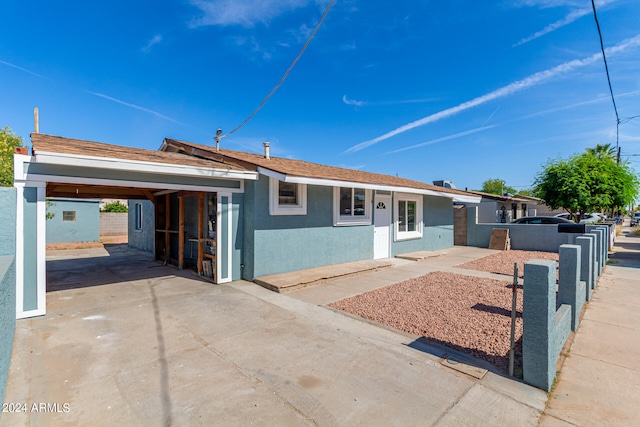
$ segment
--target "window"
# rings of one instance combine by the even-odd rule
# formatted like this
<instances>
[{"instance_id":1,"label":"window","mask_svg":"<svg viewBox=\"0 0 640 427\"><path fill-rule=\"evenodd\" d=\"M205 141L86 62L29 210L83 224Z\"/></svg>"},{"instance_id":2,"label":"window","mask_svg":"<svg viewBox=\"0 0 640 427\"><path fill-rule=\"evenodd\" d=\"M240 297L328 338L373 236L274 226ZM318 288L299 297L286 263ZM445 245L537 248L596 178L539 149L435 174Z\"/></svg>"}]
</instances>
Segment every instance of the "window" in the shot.
<instances>
[{"instance_id":1,"label":"window","mask_svg":"<svg viewBox=\"0 0 640 427\"><path fill-rule=\"evenodd\" d=\"M142 212L142 203L138 202L135 205L134 213L135 217L134 219L135 223L134 226L136 231L142 231L143 227Z\"/></svg>"},{"instance_id":2,"label":"window","mask_svg":"<svg viewBox=\"0 0 640 427\"><path fill-rule=\"evenodd\" d=\"M423 224L422 223L422 197L418 195L406 194L396 194L395 217L395 241L399 240L418 239L422 237Z\"/></svg>"},{"instance_id":3,"label":"window","mask_svg":"<svg viewBox=\"0 0 640 427\"><path fill-rule=\"evenodd\" d=\"M270 200L270 215L306 215L306 185L286 182L274 178L270 178L269 186Z\"/></svg>"},{"instance_id":4,"label":"window","mask_svg":"<svg viewBox=\"0 0 640 427\"><path fill-rule=\"evenodd\" d=\"M64 222L75 222L76 220L76 211L63 211L63 215L62 220Z\"/></svg>"},{"instance_id":5,"label":"window","mask_svg":"<svg viewBox=\"0 0 640 427\"><path fill-rule=\"evenodd\" d=\"M371 225L371 191L359 188L339 187L334 187L334 225Z\"/></svg>"}]
</instances>

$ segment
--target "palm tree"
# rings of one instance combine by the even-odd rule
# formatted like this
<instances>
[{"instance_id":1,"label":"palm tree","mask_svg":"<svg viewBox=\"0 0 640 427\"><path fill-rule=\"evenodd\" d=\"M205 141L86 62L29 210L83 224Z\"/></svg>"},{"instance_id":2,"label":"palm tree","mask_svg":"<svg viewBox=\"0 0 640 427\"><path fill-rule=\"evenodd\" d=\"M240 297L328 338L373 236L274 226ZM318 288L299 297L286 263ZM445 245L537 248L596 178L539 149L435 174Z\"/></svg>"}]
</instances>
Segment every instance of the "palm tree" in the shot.
<instances>
[{"instance_id":1,"label":"palm tree","mask_svg":"<svg viewBox=\"0 0 640 427\"><path fill-rule=\"evenodd\" d=\"M596 157L604 159L605 158L615 159L616 155L616 149L609 143L605 144L598 144L593 148L586 148L587 153Z\"/></svg>"}]
</instances>

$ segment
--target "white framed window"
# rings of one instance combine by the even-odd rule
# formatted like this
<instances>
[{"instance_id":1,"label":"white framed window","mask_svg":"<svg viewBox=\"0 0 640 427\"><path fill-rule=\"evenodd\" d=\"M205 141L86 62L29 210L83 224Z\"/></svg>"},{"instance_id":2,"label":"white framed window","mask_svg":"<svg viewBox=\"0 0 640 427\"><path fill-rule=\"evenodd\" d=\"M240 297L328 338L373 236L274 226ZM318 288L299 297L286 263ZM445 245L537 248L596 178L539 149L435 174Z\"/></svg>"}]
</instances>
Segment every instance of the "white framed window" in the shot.
<instances>
[{"instance_id":1,"label":"white framed window","mask_svg":"<svg viewBox=\"0 0 640 427\"><path fill-rule=\"evenodd\" d=\"M414 239L418 239L422 237L423 233L423 199L420 195L396 193L395 198L394 220L395 226L395 241Z\"/></svg>"},{"instance_id":2,"label":"white framed window","mask_svg":"<svg viewBox=\"0 0 640 427\"><path fill-rule=\"evenodd\" d=\"M142 203L138 202L135 205L134 213L135 215L134 221L135 221L134 227L136 231L142 231L143 227L142 212Z\"/></svg>"},{"instance_id":3,"label":"white framed window","mask_svg":"<svg viewBox=\"0 0 640 427\"><path fill-rule=\"evenodd\" d=\"M306 184L299 184L284 182L270 176L269 186L270 202L269 200L270 215L306 215L307 211L307 189Z\"/></svg>"},{"instance_id":4,"label":"white framed window","mask_svg":"<svg viewBox=\"0 0 640 427\"><path fill-rule=\"evenodd\" d=\"M341 187L334 187L334 225L369 225L372 223L371 218L371 190L366 190L361 188Z\"/></svg>"}]
</instances>

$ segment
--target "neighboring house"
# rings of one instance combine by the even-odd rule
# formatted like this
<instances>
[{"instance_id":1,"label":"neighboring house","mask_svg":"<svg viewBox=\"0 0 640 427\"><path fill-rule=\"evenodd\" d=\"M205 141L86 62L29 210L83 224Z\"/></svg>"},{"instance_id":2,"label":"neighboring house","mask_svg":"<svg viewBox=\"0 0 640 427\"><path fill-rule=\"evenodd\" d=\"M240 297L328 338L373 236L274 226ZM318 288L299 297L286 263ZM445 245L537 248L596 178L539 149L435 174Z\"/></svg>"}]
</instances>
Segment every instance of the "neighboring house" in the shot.
<instances>
[{"instance_id":1,"label":"neighboring house","mask_svg":"<svg viewBox=\"0 0 640 427\"><path fill-rule=\"evenodd\" d=\"M99 206L100 200L95 199L48 198L47 211L49 218L47 219L46 236L46 243L96 242L100 241L100 215Z\"/></svg>"},{"instance_id":2,"label":"neighboring house","mask_svg":"<svg viewBox=\"0 0 640 427\"><path fill-rule=\"evenodd\" d=\"M480 203L470 203L464 204L468 207L478 206L478 223L508 223L514 220L525 216L529 216L532 202L531 198L525 198L518 196L506 195L502 196L494 194L468 190L467 194L481 197Z\"/></svg>"},{"instance_id":3,"label":"neighboring house","mask_svg":"<svg viewBox=\"0 0 640 427\"><path fill-rule=\"evenodd\" d=\"M554 210L549 207L545 205L544 200L531 196L526 196L518 194L517 197L522 200L522 202L527 204L529 212L528 216L554 216L561 213L564 213L565 211L561 209L556 209Z\"/></svg>"},{"instance_id":4,"label":"neighboring house","mask_svg":"<svg viewBox=\"0 0 640 427\"><path fill-rule=\"evenodd\" d=\"M46 232L50 225L45 218L47 198L125 199L130 201L129 220L131 245L150 249L156 258L183 268L193 265L201 273L210 272L215 282L220 283L352 261L390 257L400 253L447 248L453 246L453 203L479 203L480 197L464 192L391 176L327 166L301 161L240 152L166 139L160 151L154 151L34 133L31 137L32 155L14 154L14 179L16 190L16 318L46 314Z\"/></svg>"}]
</instances>

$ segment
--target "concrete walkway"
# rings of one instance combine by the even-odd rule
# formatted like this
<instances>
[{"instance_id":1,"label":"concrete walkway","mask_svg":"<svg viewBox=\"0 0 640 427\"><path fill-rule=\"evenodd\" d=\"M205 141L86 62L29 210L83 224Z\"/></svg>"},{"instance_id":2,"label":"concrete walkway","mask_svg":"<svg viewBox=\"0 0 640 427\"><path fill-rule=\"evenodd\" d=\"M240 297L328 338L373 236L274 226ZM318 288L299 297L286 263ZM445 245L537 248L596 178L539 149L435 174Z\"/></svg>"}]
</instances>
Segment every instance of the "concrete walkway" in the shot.
<instances>
[{"instance_id":1,"label":"concrete walkway","mask_svg":"<svg viewBox=\"0 0 640 427\"><path fill-rule=\"evenodd\" d=\"M640 237L628 236L629 228L625 226L625 233L617 239L611 259L599 281L597 289L583 314L583 318L567 355L540 425L546 426L640 426L640 364Z\"/></svg>"},{"instance_id":2,"label":"concrete walkway","mask_svg":"<svg viewBox=\"0 0 640 427\"><path fill-rule=\"evenodd\" d=\"M25 412L3 413L0 424L8 426L121 425L152 426L184 425L371 426L437 425L441 426L536 425L548 399L544 392L489 372L479 379L441 364L444 353L411 336L371 324L321 306L264 289L256 284L240 281L218 287L134 253L93 253L91 257L67 259L58 256L48 264L50 288L59 290L47 293L48 314L40 318L19 320L5 401L25 404ZM415 274L397 267L398 275Z\"/></svg>"}]
</instances>

